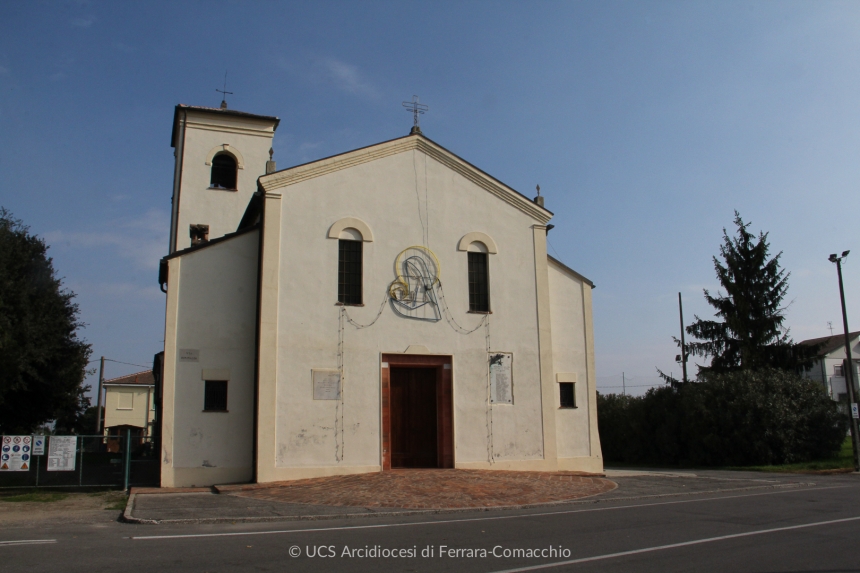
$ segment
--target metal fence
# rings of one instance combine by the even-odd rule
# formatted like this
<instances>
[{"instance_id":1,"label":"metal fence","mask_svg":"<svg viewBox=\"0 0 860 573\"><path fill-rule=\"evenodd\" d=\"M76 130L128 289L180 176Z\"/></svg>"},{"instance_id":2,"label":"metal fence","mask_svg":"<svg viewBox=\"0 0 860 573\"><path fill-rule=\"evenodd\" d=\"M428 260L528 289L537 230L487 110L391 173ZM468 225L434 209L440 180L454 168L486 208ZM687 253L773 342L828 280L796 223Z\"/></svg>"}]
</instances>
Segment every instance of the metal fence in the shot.
<instances>
[{"instance_id":1,"label":"metal fence","mask_svg":"<svg viewBox=\"0 0 860 573\"><path fill-rule=\"evenodd\" d=\"M56 471L48 469L48 447L43 455L34 455L28 471L0 471L0 488L58 488L113 487L127 489L132 486L159 486L159 458L155 449L155 442L152 437L136 437L127 433L120 435L77 435L74 470Z\"/></svg>"}]
</instances>

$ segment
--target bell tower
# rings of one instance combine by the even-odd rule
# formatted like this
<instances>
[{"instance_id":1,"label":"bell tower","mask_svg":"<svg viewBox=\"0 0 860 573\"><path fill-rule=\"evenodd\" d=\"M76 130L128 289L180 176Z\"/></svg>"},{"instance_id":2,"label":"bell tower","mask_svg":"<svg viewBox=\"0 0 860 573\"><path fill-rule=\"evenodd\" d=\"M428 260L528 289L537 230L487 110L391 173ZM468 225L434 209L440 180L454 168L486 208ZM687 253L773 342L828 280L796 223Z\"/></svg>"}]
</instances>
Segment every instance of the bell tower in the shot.
<instances>
[{"instance_id":1,"label":"bell tower","mask_svg":"<svg viewBox=\"0 0 860 573\"><path fill-rule=\"evenodd\" d=\"M225 101L219 109L181 104L175 107L171 144L174 149L175 162L171 219L169 253L220 237L235 231L256 188L256 178L275 169L270 153L274 135L280 120L276 117L259 115L228 109Z\"/></svg>"}]
</instances>

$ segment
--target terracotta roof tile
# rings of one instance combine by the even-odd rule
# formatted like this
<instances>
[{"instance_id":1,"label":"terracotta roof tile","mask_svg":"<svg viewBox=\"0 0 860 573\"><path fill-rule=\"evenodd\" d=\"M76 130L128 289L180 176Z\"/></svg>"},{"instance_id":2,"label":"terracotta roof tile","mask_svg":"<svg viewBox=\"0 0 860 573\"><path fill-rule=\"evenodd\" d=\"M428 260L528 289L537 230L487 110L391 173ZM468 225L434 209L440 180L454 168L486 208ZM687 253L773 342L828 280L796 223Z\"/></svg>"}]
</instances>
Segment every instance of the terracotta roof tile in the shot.
<instances>
[{"instance_id":1,"label":"terracotta roof tile","mask_svg":"<svg viewBox=\"0 0 860 573\"><path fill-rule=\"evenodd\" d=\"M114 385L121 384L154 385L154 378L152 370L149 370L141 372L135 373L111 379L105 380L104 384L106 385L110 384Z\"/></svg>"}]
</instances>

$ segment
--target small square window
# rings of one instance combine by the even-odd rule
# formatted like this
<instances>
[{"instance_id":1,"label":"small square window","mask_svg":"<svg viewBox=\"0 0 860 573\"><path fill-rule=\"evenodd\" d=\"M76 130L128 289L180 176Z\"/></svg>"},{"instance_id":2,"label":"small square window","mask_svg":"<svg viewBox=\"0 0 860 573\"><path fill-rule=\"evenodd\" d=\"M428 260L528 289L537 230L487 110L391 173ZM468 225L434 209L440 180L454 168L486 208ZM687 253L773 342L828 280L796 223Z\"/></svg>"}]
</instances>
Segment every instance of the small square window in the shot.
<instances>
[{"instance_id":1,"label":"small square window","mask_svg":"<svg viewBox=\"0 0 860 573\"><path fill-rule=\"evenodd\" d=\"M844 377L843 366L842 364L836 364L838 365L834 365L834 376L837 377Z\"/></svg>"},{"instance_id":2,"label":"small square window","mask_svg":"<svg viewBox=\"0 0 860 573\"><path fill-rule=\"evenodd\" d=\"M192 246L194 246L208 242L209 230L209 225L201 224L191 224L189 230Z\"/></svg>"},{"instance_id":3,"label":"small square window","mask_svg":"<svg viewBox=\"0 0 860 573\"><path fill-rule=\"evenodd\" d=\"M559 383L560 395L560 408L576 408L575 393L575 383L571 382L563 382Z\"/></svg>"},{"instance_id":4,"label":"small square window","mask_svg":"<svg viewBox=\"0 0 860 573\"><path fill-rule=\"evenodd\" d=\"M227 411L227 381L211 380L205 380L204 411Z\"/></svg>"}]
</instances>

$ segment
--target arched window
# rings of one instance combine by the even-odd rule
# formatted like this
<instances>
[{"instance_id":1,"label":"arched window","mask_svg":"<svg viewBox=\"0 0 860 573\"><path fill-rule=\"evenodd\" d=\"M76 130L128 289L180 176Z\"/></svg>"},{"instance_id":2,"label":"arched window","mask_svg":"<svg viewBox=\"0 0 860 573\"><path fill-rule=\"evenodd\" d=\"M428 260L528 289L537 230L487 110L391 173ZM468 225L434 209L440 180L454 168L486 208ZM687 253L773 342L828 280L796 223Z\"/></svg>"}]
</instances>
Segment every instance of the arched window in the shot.
<instances>
[{"instance_id":1,"label":"arched window","mask_svg":"<svg viewBox=\"0 0 860 573\"><path fill-rule=\"evenodd\" d=\"M363 301L362 293L363 273L363 243L361 234L354 229L348 228L340 232L338 255L338 302L347 305L361 305Z\"/></svg>"},{"instance_id":2,"label":"arched window","mask_svg":"<svg viewBox=\"0 0 860 573\"><path fill-rule=\"evenodd\" d=\"M212 163L210 183L210 188L225 189L237 189L237 163L235 158L231 155L227 153L219 153L212 159Z\"/></svg>"},{"instance_id":3,"label":"arched window","mask_svg":"<svg viewBox=\"0 0 860 573\"><path fill-rule=\"evenodd\" d=\"M463 236L458 244L458 250L467 252L468 274L469 312L484 313L490 313L489 272L489 254L498 254L498 249L494 240L487 234L480 232L470 232Z\"/></svg>"},{"instance_id":4,"label":"arched window","mask_svg":"<svg viewBox=\"0 0 860 573\"><path fill-rule=\"evenodd\" d=\"M467 252L468 264L469 312L486 313L490 311L489 290L489 283L488 254L483 244L476 242L471 244L473 248L479 246L484 248L483 250L476 248Z\"/></svg>"}]
</instances>

